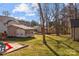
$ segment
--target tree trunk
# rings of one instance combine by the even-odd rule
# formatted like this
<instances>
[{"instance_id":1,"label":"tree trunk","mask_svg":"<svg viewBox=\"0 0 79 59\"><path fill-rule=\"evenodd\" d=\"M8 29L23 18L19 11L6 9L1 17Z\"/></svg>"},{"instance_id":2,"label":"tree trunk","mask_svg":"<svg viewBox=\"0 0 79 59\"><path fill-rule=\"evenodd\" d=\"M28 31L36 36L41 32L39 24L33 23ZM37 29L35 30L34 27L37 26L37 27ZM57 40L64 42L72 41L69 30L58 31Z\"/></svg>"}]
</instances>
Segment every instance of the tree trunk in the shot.
<instances>
[{"instance_id":1,"label":"tree trunk","mask_svg":"<svg viewBox=\"0 0 79 59\"><path fill-rule=\"evenodd\" d=\"M43 43L46 44L45 35L45 27L44 26L45 22L44 18L43 11L41 7L41 4L39 2L38 5L40 10L40 14L42 21L42 28L41 32L42 30L43 39Z\"/></svg>"},{"instance_id":2,"label":"tree trunk","mask_svg":"<svg viewBox=\"0 0 79 59\"><path fill-rule=\"evenodd\" d=\"M59 26L59 18L58 20L59 12L59 7L58 3L55 3L55 8L56 12L55 15L56 13L55 17L56 21L55 25L56 35L59 36L60 35Z\"/></svg>"}]
</instances>

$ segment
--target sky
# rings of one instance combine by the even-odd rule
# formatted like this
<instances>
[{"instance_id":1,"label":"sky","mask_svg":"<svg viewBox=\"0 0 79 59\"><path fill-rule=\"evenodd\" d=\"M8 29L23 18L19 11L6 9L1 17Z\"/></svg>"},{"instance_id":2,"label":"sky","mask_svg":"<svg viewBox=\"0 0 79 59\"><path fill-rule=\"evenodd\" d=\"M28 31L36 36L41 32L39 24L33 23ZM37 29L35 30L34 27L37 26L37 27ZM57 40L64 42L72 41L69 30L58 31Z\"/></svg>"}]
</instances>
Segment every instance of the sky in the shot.
<instances>
[{"instance_id":1,"label":"sky","mask_svg":"<svg viewBox=\"0 0 79 59\"><path fill-rule=\"evenodd\" d=\"M17 19L21 19L20 20L22 19L26 21L30 21L34 20L38 22L39 20L38 11L37 13L38 7L39 6L35 3L0 3L0 15L2 15L2 12L5 11L9 11L11 17L13 17Z\"/></svg>"},{"instance_id":2,"label":"sky","mask_svg":"<svg viewBox=\"0 0 79 59\"><path fill-rule=\"evenodd\" d=\"M39 7L38 7L37 3L0 3L0 15L2 15L2 12L5 11L9 11L10 15L8 15L17 19L22 20L22 19L26 21L30 21L34 20L40 23L40 19L38 15L38 11ZM62 6L61 7L62 9ZM50 6L50 8L51 8L51 7Z\"/></svg>"}]
</instances>

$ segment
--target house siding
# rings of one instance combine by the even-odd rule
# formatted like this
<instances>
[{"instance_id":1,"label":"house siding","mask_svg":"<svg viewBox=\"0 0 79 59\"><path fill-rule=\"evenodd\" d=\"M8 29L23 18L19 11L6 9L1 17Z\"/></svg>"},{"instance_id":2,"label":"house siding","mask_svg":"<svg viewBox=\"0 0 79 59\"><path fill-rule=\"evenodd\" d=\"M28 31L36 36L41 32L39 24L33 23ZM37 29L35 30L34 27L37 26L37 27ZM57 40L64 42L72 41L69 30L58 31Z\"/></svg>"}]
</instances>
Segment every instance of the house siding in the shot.
<instances>
[{"instance_id":1,"label":"house siding","mask_svg":"<svg viewBox=\"0 0 79 59\"><path fill-rule=\"evenodd\" d=\"M18 28L16 30L16 36L19 37L26 37L25 32L25 30Z\"/></svg>"},{"instance_id":2,"label":"house siding","mask_svg":"<svg viewBox=\"0 0 79 59\"><path fill-rule=\"evenodd\" d=\"M17 28L13 26L8 26L8 36L16 36L16 30Z\"/></svg>"},{"instance_id":3,"label":"house siding","mask_svg":"<svg viewBox=\"0 0 79 59\"><path fill-rule=\"evenodd\" d=\"M31 29L27 30L26 30L16 27L12 26L8 26L8 36L12 36L21 37L33 37L34 35L33 31L35 30L29 30ZM21 30L25 31L25 35L23 36L18 36L19 33L17 33L17 30ZM21 31L20 32L21 34Z\"/></svg>"},{"instance_id":4,"label":"house siding","mask_svg":"<svg viewBox=\"0 0 79 59\"><path fill-rule=\"evenodd\" d=\"M72 28L71 31L71 37L74 41L74 28Z\"/></svg>"},{"instance_id":5,"label":"house siding","mask_svg":"<svg viewBox=\"0 0 79 59\"><path fill-rule=\"evenodd\" d=\"M0 17L0 32L7 31L7 25L5 25L6 22L10 20L14 20L14 18L13 17L1 16Z\"/></svg>"},{"instance_id":6,"label":"house siding","mask_svg":"<svg viewBox=\"0 0 79 59\"><path fill-rule=\"evenodd\" d=\"M71 34L71 38L74 40L79 40L79 28L73 28L72 29ZM75 29L75 31L73 30Z\"/></svg>"},{"instance_id":7,"label":"house siding","mask_svg":"<svg viewBox=\"0 0 79 59\"><path fill-rule=\"evenodd\" d=\"M75 28L75 34L74 32L75 38L75 40L79 40L79 28Z\"/></svg>"},{"instance_id":8,"label":"house siding","mask_svg":"<svg viewBox=\"0 0 79 59\"><path fill-rule=\"evenodd\" d=\"M1 21L0 23L0 32L2 32L7 31L7 27L5 26L4 25Z\"/></svg>"},{"instance_id":9,"label":"house siding","mask_svg":"<svg viewBox=\"0 0 79 59\"><path fill-rule=\"evenodd\" d=\"M26 37L33 37L34 35L33 31L34 33L34 30L26 30L25 33Z\"/></svg>"}]
</instances>

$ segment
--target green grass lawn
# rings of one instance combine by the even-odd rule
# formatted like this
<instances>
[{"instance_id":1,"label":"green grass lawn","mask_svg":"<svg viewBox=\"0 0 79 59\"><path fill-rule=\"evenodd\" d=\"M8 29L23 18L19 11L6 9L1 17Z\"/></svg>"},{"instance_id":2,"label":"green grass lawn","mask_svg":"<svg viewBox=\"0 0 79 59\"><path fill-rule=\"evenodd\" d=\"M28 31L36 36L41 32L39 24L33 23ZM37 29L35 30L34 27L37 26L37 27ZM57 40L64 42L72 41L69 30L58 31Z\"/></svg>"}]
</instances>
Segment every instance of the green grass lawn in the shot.
<instances>
[{"instance_id":1,"label":"green grass lawn","mask_svg":"<svg viewBox=\"0 0 79 59\"><path fill-rule=\"evenodd\" d=\"M46 35L47 46L46 44L45 46L42 42L42 35L35 35L35 38L14 38L9 40L10 42L14 42L12 41L20 43L28 44L29 46L24 48L11 53L4 55L5 56L54 56L58 55L63 56L78 56L79 54L79 42L74 41L71 39L70 39L68 35L57 36L55 35Z\"/></svg>"}]
</instances>

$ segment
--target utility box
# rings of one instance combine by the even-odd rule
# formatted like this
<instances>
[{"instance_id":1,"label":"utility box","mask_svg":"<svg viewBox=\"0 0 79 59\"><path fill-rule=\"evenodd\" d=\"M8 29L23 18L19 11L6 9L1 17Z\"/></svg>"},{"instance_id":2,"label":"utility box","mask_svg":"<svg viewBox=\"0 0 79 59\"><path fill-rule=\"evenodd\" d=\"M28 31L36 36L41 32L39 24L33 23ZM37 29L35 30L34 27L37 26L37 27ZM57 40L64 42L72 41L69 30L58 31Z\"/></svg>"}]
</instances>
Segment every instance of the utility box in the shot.
<instances>
[{"instance_id":1,"label":"utility box","mask_svg":"<svg viewBox=\"0 0 79 59\"><path fill-rule=\"evenodd\" d=\"M72 39L77 40L75 41L79 41L79 19L71 19L71 35Z\"/></svg>"}]
</instances>

